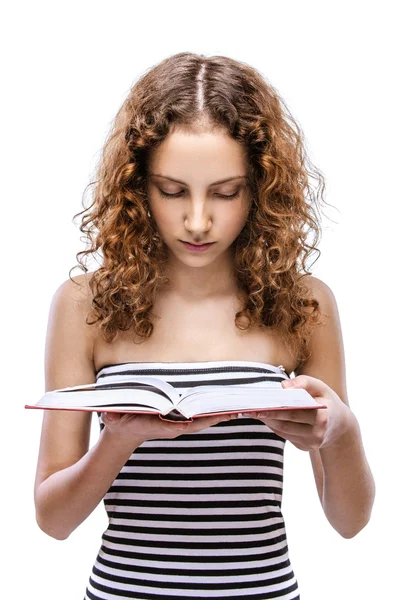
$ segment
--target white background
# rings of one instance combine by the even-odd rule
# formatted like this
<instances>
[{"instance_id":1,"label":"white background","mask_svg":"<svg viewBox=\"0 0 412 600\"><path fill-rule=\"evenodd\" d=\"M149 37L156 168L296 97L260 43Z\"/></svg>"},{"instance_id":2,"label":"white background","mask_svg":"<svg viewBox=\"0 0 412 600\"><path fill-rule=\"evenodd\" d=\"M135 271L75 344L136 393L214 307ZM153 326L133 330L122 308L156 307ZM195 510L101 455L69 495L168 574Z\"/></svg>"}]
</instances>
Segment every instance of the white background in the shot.
<instances>
[{"instance_id":1,"label":"white background","mask_svg":"<svg viewBox=\"0 0 412 600\"><path fill-rule=\"evenodd\" d=\"M410 277L411 153L410 30L406 2L244 2L74 2L15 2L3 11L1 36L4 89L1 96L2 232L2 327L3 339L1 520L3 559L2 589L11 586L7 598L38 598L42 600L81 600L107 522L102 503L66 541L56 541L37 528L32 497L42 415L40 411L24 411L23 403L37 401L44 392L44 341L51 297L76 263L75 253L85 248L72 217L82 209L81 200L111 122L136 77L167 56L183 51L226 55L254 66L277 88L305 133L311 160L325 173L327 189L328 215L320 247L322 253L311 272L328 284L337 298L344 338L349 402L361 425L364 444L376 480L377 494L371 522L354 539L342 539L325 518L317 496L308 454L286 443L283 511L286 521L291 561L299 582L302 600L391 599L409 597L411 520L409 491L411 475L409 435L412 416L410 382L411 300L407 292ZM94 419L91 444L97 441L98 427Z\"/></svg>"}]
</instances>

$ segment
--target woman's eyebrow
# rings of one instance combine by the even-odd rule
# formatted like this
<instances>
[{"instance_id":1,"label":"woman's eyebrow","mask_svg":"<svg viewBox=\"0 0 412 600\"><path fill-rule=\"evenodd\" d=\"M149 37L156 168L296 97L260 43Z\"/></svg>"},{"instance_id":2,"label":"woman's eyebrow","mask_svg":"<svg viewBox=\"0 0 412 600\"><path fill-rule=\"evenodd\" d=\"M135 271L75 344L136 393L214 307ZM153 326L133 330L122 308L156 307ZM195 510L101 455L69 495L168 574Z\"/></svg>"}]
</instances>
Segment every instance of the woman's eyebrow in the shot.
<instances>
[{"instance_id":1,"label":"woman's eyebrow","mask_svg":"<svg viewBox=\"0 0 412 600\"><path fill-rule=\"evenodd\" d=\"M237 175L239 176L234 176L217 181L209 185L212 186L224 183L238 179L246 179L246 176L245 176ZM150 173L149 176L150 177L154 176L169 180L186 186L189 184L186 184L186 183L171 177L159 174L154 173Z\"/></svg>"}]
</instances>

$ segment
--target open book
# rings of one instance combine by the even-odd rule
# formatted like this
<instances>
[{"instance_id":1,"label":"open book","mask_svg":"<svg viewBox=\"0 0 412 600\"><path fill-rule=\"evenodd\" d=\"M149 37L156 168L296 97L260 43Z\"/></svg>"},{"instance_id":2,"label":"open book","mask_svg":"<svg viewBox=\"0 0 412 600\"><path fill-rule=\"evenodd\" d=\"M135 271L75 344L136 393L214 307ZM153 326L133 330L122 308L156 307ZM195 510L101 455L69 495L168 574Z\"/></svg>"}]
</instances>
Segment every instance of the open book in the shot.
<instances>
[{"instance_id":1,"label":"open book","mask_svg":"<svg viewBox=\"0 0 412 600\"><path fill-rule=\"evenodd\" d=\"M262 410L309 409L327 408L315 400L305 389L294 388L284 389L279 381L268 381L244 385L206 385L188 388L181 394L169 383L159 378L148 376L131 375L127 377L111 377L110 383L99 382L58 389L47 392L35 405L25 404L26 408L132 413L158 414L160 418L170 421L186 421L199 417Z\"/></svg>"}]
</instances>

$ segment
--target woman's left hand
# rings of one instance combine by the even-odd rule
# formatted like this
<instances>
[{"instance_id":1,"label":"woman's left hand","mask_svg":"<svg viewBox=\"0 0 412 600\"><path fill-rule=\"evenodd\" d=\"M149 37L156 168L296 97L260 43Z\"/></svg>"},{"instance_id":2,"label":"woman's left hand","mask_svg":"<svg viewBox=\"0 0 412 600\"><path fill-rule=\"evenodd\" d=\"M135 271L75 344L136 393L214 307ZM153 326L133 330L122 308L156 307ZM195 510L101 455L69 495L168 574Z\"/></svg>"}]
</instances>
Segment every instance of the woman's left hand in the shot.
<instances>
[{"instance_id":1,"label":"woman's left hand","mask_svg":"<svg viewBox=\"0 0 412 600\"><path fill-rule=\"evenodd\" d=\"M301 409L270 411L259 411L252 413L244 413L251 417L259 419L263 422L278 435L288 440L299 449L306 451L323 448L332 444L347 431L351 424L354 416L351 410L329 386L319 379L306 375L300 375L287 381L293 382L293 386L285 386L283 381L281 387L303 388L318 402L327 406L327 409Z\"/></svg>"}]
</instances>

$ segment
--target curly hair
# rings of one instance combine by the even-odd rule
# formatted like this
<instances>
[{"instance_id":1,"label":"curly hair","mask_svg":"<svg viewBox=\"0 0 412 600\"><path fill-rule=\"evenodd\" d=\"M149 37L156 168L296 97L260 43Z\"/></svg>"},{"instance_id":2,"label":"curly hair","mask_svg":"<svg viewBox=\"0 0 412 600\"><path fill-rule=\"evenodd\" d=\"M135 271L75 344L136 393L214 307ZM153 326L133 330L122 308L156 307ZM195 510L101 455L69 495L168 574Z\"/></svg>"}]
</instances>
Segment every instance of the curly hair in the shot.
<instances>
[{"instance_id":1,"label":"curly hair","mask_svg":"<svg viewBox=\"0 0 412 600\"><path fill-rule=\"evenodd\" d=\"M104 340L109 343L116 339L119 330L126 331L132 327L142 342L151 336L154 326L152 308L157 291L170 280L165 276L167 249L147 211L147 168L149 155L175 127L194 129L206 122L213 128L223 129L246 149L249 188L252 194L252 203L246 223L234 243L234 264L243 309L236 313L235 325L243 330L255 325L274 331L281 337L300 364L310 356L308 341L313 328L322 322L319 304L302 278L312 273L305 266L312 251L321 253L317 247L321 233L317 212L325 187L324 177L308 158L302 131L276 90L257 70L246 64L227 57L182 52L167 58L143 74L133 85L112 123L97 165L94 180L86 187L95 186L91 205L73 217L83 215L80 230L85 233L91 247L75 254L80 268L87 273L88 269L83 262L87 255L102 252L103 262L88 280L92 292L91 325L97 323ZM317 182L316 188L310 181L311 177Z\"/></svg>"}]
</instances>

